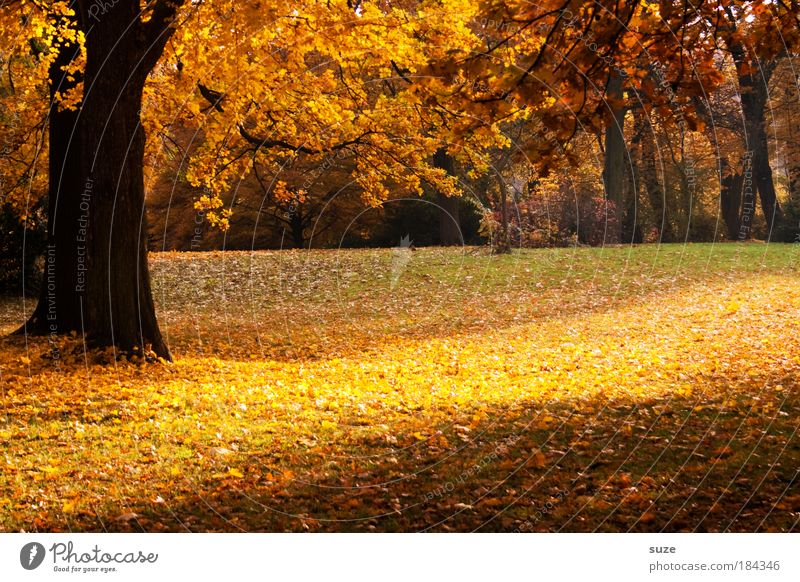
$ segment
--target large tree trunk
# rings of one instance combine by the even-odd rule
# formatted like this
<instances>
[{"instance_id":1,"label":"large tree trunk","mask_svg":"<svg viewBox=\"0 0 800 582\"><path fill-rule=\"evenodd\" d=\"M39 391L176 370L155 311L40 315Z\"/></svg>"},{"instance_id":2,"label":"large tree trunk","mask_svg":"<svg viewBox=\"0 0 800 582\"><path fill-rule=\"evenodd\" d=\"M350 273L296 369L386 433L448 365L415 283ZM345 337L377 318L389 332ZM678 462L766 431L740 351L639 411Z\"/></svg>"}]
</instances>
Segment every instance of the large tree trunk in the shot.
<instances>
[{"instance_id":1,"label":"large tree trunk","mask_svg":"<svg viewBox=\"0 0 800 582\"><path fill-rule=\"evenodd\" d=\"M732 167L728 158L722 154L717 138L717 133L713 114L705 102L697 96L694 100L698 112L701 116L705 125L704 132L713 150L719 157L718 179L720 186L720 210L726 229L727 240L734 241L740 239L740 222L744 181L744 176L742 172L741 161L738 166Z\"/></svg>"},{"instance_id":2,"label":"large tree trunk","mask_svg":"<svg viewBox=\"0 0 800 582\"><path fill-rule=\"evenodd\" d=\"M439 220L439 232L440 244L443 246L460 246L464 244L460 223L459 208L459 198L447 196L438 192ZM451 176L455 176L455 163L452 157L448 154L444 148L440 148L435 153L433 157L433 162L435 167L443 169Z\"/></svg>"},{"instance_id":3,"label":"large tree trunk","mask_svg":"<svg viewBox=\"0 0 800 582\"><path fill-rule=\"evenodd\" d=\"M437 201L440 216L439 225L440 244L443 246L460 246L464 244L460 224L459 198L444 195L439 192Z\"/></svg>"},{"instance_id":4,"label":"large tree trunk","mask_svg":"<svg viewBox=\"0 0 800 582\"><path fill-rule=\"evenodd\" d=\"M80 110L61 110L57 103L58 94L74 89L80 81L79 77L70 79L64 69L81 53L78 45L65 40L57 47L58 53L49 70L49 80L51 102L48 117L49 155L47 245L45 253L45 269L37 306L29 319L17 332L36 335L60 334L82 330L81 296L85 288L87 207L81 208L81 197L85 185L80 168L81 136L78 124Z\"/></svg>"},{"instance_id":5,"label":"large tree trunk","mask_svg":"<svg viewBox=\"0 0 800 582\"><path fill-rule=\"evenodd\" d=\"M140 118L143 87L148 73L156 63L170 29L157 8L146 26L139 21L140 7L138 0L121 0L98 20L84 20L91 23L86 35L87 62L85 73L85 93L81 116L83 135L82 170L91 189L88 244L89 274L86 287L87 338L91 344L103 346L114 345L124 351L142 354L150 347L158 356L169 359L170 355L156 320L147 259L143 165L145 137Z\"/></svg>"},{"instance_id":6,"label":"large tree trunk","mask_svg":"<svg viewBox=\"0 0 800 582\"><path fill-rule=\"evenodd\" d=\"M607 86L606 96L609 113L605 134L604 167L602 174L605 192L606 200L612 203L615 219L609 230L608 242L616 243L622 241L622 215L624 211L624 202L623 198L625 174L624 164L625 159L624 123L626 111L623 99L623 79L618 73L612 73Z\"/></svg>"},{"instance_id":7,"label":"large tree trunk","mask_svg":"<svg viewBox=\"0 0 800 582\"><path fill-rule=\"evenodd\" d=\"M145 137L139 118L145 78L156 64L173 30L170 26L183 0L156 0L146 23L142 23L139 0L119 0L99 17L91 12L98 7L76 2L77 20L85 34L86 64L84 75L84 96L79 113L57 112L51 118L50 202L49 223L52 245L52 267L48 256L44 290L29 327L39 329L44 315L49 321L55 305L55 327L47 326L50 334L82 328L90 345L119 347L122 351L144 354L149 346L159 357L171 358L156 321L147 261L143 169ZM58 79L59 67L54 66L53 91L64 78ZM58 57L67 61L75 55L66 51Z\"/></svg>"}]
</instances>

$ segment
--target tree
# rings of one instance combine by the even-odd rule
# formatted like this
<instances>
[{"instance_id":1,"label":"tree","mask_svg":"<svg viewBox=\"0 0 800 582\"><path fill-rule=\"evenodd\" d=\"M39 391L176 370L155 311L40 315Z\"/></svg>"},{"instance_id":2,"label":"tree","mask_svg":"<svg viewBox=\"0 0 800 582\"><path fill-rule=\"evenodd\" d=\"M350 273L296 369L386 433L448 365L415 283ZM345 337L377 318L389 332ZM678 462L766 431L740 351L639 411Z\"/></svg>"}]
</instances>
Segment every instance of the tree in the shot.
<instances>
[{"instance_id":1,"label":"tree","mask_svg":"<svg viewBox=\"0 0 800 582\"><path fill-rule=\"evenodd\" d=\"M796 3L782 3L769 4L745 1L739 2L707 2L700 9L709 28L731 57L736 69L746 141L746 165L751 169L768 229L768 239L782 221L782 211L777 198L769 154L765 114L769 91L769 83L780 56L791 52L798 44L798 15L800 8ZM753 203L745 190L743 197L742 229L749 230Z\"/></svg>"},{"instance_id":2,"label":"tree","mask_svg":"<svg viewBox=\"0 0 800 582\"><path fill-rule=\"evenodd\" d=\"M58 333L81 329L93 345L115 345L125 351L144 353L149 346L158 357L171 358L157 324L150 286L143 220L144 198L143 160L145 139L140 117L143 87L174 29L173 25L181 0L158 0L142 11L138 2L121 0L100 14L100 5L52 3L41 16L46 24L31 31L49 59L47 82L51 99L48 118L49 146L48 245L54 252L46 260L45 282L36 310L22 330L33 334Z\"/></svg>"},{"instance_id":3,"label":"tree","mask_svg":"<svg viewBox=\"0 0 800 582\"><path fill-rule=\"evenodd\" d=\"M610 201L618 213L622 213L625 206L624 191L626 148L624 132L626 111L623 90L623 77L617 72L611 73L606 89L606 100L608 111L605 131L603 180L606 198ZM614 232L609 233L610 242L622 242L622 219L614 222L616 227Z\"/></svg>"},{"instance_id":4,"label":"tree","mask_svg":"<svg viewBox=\"0 0 800 582\"><path fill-rule=\"evenodd\" d=\"M786 57L781 61L773 77L770 105L770 117L772 121L770 132L776 140L776 157L782 170L780 174L785 188L786 197L782 208L784 212L784 222L774 239L785 242L800 242L800 135L796 123L800 110L800 93L796 76L797 66L796 57Z\"/></svg>"},{"instance_id":5,"label":"tree","mask_svg":"<svg viewBox=\"0 0 800 582\"><path fill-rule=\"evenodd\" d=\"M83 58L83 36L78 27L74 3L67 6L54 5L48 18L55 19L57 36L42 40L43 46L50 42L50 47L41 49L53 55L47 73L49 105L47 112L48 147L47 248L44 279L36 307L32 315L19 331L37 335L78 331L84 328L81 289L85 287L86 258L85 243L87 238L88 214L81 210L81 198L86 184L81 163L83 132L79 130L80 111L75 103L70 103L82 86L82 72L77 66Z\"/></svg>"},{"instance_id":6,"label":"tree","mask_svg":"<svg viewBox=\"0 0 800 582\"><path fill-rule=\"evenodd\" d=\"M43 51L52 62L48 80L53 103L50 121L50 242L58 251L48 267L57 284L46 286L34 315L24 329L30 333L63 333L77 328L86 333L91 345L116 345L124 351L144 353L149 349L162 358L171 358L157 323L149 279L144 212L145 124L157 133L164 118L156 114L141 118L142 107L157 100L163 111L174 113L166 96L172 81L185 69L181 56L194 50L192 65L201 70L207 62L202 57L203 39L217 40L211 49L233 52L240 48L238 34L251 32L252 47L278 47L277 63L253 64L253 86L271 91L274 79L283 77L288 66L298 76L308 71L309 58L349 51L350 61L324 64L309 88L319 105L337 95L340 101L324 108L307 107L300 119L291 116L292 109L308 95L297 95L287 88L280 97L287 117L276 122L278 111L260 115L253 111L254 95L227 94L226 108L236 113L234 119L227 118L251 153L279 149L290 157L299 153L320 157L335 149L359 145L359 174L372 201L382 199L381 179L402 180L407 187L419 188L420 180L439 184L444 191L451 182L442 170L427 167L423 160L433 150L425 140L397 140L390 131L373 129L383 121L370 119L363 109L386 106L385 97L347 86L351 67L355 68L361 55L364 30L398 60L412 47L403 45L416 31L403 31L393 46L391 39L377 40L385 30L379 16L401 21L405 13L397 8L384 15L377 7L360 7L363 22L353 21L353 7L341 1L334 11L322 3L312 4L306 13L281 14L283 6L245 7L247 17L234 26L216 21L220 8L234 14L237 5L220 3L212 8L194 4L182 9L183 1L157 0L141 12L139 2L122 0L112 6L54 3L44 8L35 24L25 23L25 31L38 38L46 28ZM202 164L194 164L192 177L216 194L228 184L236 164L214 157L219 166L205 177ZM300 121L308 128L337 127L335 132L311 131L297 146L281 138L256 136L261 129L269 132L276 123L287 134L294 135ZM227 146L227 128L221 123L219 133L205 132L206 151ZM165 47L181 22L183 35L172 46L173 63L157 67ZM344 31L321 42L316 26L341 27ZM71 34L65 42L56 27L49 23L55 18L66 21ZM64 104L66 94L79 86L83 90L74 104ZM287 27L262 27L272 17L288 22ZM392 60L387 57L369 61L386 68ZM298 51L285 50L297 43L297 35L305 35ZM210 218L224 224L225 216L215 216L213 201ZM237 98L241 108L229 107ZM195 104L188 114L199 111Z\"/></svg>"},{"instance_id":7,"label":"tree","mask_svg":"<svg viewBox=\"0 0 800 582\"><path fill-rule=\"evenodd\" d=\"M444 246L459 246L463 244L463 238L460 227L460 220L459 201L457 197L453 196L449 196L441 192L437 192L437 201L439 208L439 234L440 244ZM455 161L447 152L445 148L439 148L434 154L433 159L433 163L435 167L442 169L449 175L456 176Z\"/></svg>"},{"instance_id":8,"label":"tree","mask_svg":"<svg viewBox=\"0 0 800 582\"><path fill-rule=\"evenodd\" d=\"M738 101L736 80L730 81L730 75L726 75L729 80L705 100L696 95L693 99L695 107L703 123L703 131L716 156L718 164L717 172L720 191L720 213L725 225L727 239L733 241L740 240L749 233L740 229L741 214L745 183L745 172L748 161L746 156L747 142L742 120L741 107ZM726 67L726 61L720 57L720 67Z\"/></svg>"}]
</instances>

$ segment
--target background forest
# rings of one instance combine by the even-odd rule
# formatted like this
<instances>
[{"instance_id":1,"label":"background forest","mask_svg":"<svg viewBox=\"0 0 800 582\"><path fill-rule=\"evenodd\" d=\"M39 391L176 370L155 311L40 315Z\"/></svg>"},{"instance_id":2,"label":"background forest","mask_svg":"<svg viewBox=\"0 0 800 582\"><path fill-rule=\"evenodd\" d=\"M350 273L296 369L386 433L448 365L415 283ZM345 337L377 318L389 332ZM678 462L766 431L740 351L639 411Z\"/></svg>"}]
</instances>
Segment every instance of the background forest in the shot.
<instances>
[{"instance_id":1,"label":"background forest","mask_svg":"<svg viewBox=\"0 0 800 582\"><path fill-rule=\"evenodd\" d=\"M540 41L524 24L520 6L492 3L458 7L460 12L433 31L437 11L454 9L445 2L387 7L360 3L347 9L362 20L383 9L386 31L360 26L346 33L355 49L351 60L329 58L330 41L302 44L316 29L293 22L294 33L259 29L245 50L222 29L231 22L236 35L254 34L247 10L212 5L168 43L145 88L143 108L148 135L147 182L147 245L152 250L260 249L398 246L405 236L416 245L491 244L494 248L752 240L795 242L800 232L800 134L794 124L799 108L796 54L791 49L797 23L776 4L755 2L690 4L651 2L599 11L591 32L579 31L565 42L578 69L583 58L594 69L590 91L543 74L536 78L564 102L533 106L522 81L483 63L461 68L442 60L439 36L450 31L461 36L460 52L484 48L499 61L523 63L526 44ZM4 3L10 28L0 57L5 74L0 80L2 245L4 291L20 292L23 270L31 277L28 288L34 294L45 241L47 194L47 84L35 75L58 64L46 57L50 34L60 35L57 26L71 27L68 19L41 29L39 40L26 41L11 3ZM416 107L406 94L415 92L409 76L422 65L443 72L434 88L441 102L427 112L434 116L466 99L483 121L469 125L419 114L399 119L386 111ZM556 7L568 32L580 15L572 1ZM422 23L413 34L391 21L411 12L418 11ZM412 34L427 35L405 66L398 61ZM603 18L628 29L626 41L618 30L594 32ZM61 88L65 102L80 80L66 72ZM35 31L40 13L32 2L22 24ZM216 75L239 82L236 95L226 95ZM365 51L358 45L373 34L381 49ZM407 164L428 154L427 169L421 172ZM401 153L395 135L417 143ZM452 178L447 184L431 179L431 169ZM345 128L342 119L353 125L369 113L372 122ZM605 32L613 35L608 46L596 43ZM270 132L268 140L255 135L261 126ZM570 99L583 99L580 109L570 109ZM173 84L183 92L164 99ZM203 74L204 63L211 63L216 72ZM94 18L107 8L97 3ZM448 137L469 136L463 144ZM275 111L263 109L274 98Z\"/></svg>"}]
</instances>

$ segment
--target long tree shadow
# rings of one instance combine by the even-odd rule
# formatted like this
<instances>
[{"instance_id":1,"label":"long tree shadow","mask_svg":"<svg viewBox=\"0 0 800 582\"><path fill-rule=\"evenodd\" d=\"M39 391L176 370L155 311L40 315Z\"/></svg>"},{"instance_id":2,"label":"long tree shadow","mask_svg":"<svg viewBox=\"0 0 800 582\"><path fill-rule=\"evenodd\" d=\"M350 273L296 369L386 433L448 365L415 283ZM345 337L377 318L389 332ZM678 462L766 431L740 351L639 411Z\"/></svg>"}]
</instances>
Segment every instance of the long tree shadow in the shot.
<instances>
[{"instance_id":1,"label":"long tree shadow","mask_svg":"<svg viewBox=\"0 0 800 582\"><path fill-rule=\"evenodd\" d=\"M390 426L390 435L350 438L338 448L300 445L283 451L280 471L275 469L276 459L247 444L218 462L218 474L194 477L170 486L158 483L128 500L130 508L123 521L99 517L72 528L96 530L101 526L114 531L556 531L643 531L794 531L800 516L800 443L797 438L800 386L797 374L759 377L765 386L780 380L782 391L761 391L759 402L773 413L750 407L750 395L723 378L693 380L719 395L711 401L672 395L650 400L610 400L600 397L573 402L522 401L469 427L454 424L431 427L426 438ZM359 429L359 417L342 417L340 423Z\"/></svg>"}]
</instances>

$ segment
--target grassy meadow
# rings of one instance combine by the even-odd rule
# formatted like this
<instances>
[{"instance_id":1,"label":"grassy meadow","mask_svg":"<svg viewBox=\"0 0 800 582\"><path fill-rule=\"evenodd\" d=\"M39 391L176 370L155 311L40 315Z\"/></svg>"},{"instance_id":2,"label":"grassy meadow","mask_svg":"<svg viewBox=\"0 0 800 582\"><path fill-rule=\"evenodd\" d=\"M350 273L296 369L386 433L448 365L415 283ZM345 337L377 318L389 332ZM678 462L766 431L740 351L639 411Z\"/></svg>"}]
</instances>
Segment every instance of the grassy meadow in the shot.
<instances>
[{"instance_id":1,"label":"grassy meadow","mask_svg":"<svg viewBox=\"0 0 800 582\"><path fill-rule=\"evenodd\" d=\"M694 244L654 246L520 250L498 257L478 248L165 253L150 255L158 313L176 362L147 364L117 358L113 350L85 352L81 338L44 338L2 337L0 371L0 531L792 531L800 517L800 245ZM0 329L5 335L21 324L34 302L5 297L0 303Z\"/></svg>"}]
</instances>

